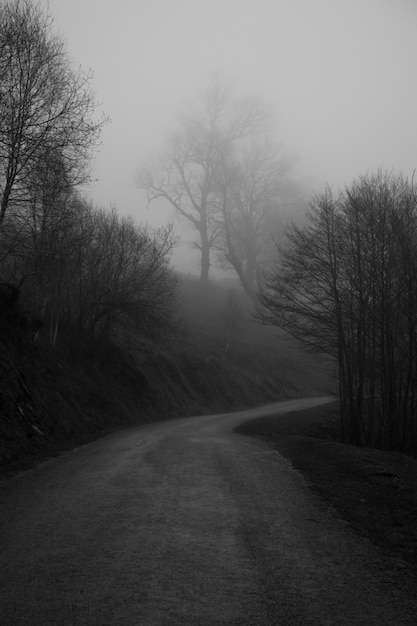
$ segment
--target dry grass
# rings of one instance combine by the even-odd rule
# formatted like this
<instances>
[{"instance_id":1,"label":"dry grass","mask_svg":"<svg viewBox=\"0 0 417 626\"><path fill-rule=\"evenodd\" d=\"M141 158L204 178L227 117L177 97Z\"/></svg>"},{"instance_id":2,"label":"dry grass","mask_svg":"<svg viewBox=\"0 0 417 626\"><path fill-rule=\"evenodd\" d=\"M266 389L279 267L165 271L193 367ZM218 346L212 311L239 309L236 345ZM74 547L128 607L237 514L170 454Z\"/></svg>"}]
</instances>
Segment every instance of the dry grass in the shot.
<instances>
[{"instance_id":1,"label":"dry grass","mask_svg":"<svg viewBox=\"0 0 417 626\"><path fill-rule=\"evenodd\" d=\"M314 489L359 533L367 538L384 551L417 567L417 459L400 454L342 444L338 440L338 414L336 404L274 417L260 418L242 425L238 430L242 433L270 438L276 447L305 477Z\"/></svg>"}]
</instances>

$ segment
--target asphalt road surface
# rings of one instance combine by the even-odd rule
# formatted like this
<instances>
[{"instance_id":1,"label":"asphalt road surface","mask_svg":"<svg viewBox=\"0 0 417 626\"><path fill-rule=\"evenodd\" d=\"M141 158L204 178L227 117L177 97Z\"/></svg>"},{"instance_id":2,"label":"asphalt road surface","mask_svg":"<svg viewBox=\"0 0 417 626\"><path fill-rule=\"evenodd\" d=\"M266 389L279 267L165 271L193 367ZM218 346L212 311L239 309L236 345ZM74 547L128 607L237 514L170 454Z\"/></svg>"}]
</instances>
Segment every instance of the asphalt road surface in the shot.
<instances>
[{"instance_id":1,"label":"asphalt road surface","mask_svg":"<svg viewBox=\"0 0 417 626\"><path fill-rule=\"evenodd\" d=\"M0 626L19 624L45 625L156 625L263 624L268 625L417 624L417 594L401 562L389 560L374 547L358 537L309 488L301 475L279 454L262 441L233 433L233 427L252 416L317 405L327 400L318 398L291 401L240 413L175 420L124 430L79 448L0 483Z\"/></svg>"}]
</instances>

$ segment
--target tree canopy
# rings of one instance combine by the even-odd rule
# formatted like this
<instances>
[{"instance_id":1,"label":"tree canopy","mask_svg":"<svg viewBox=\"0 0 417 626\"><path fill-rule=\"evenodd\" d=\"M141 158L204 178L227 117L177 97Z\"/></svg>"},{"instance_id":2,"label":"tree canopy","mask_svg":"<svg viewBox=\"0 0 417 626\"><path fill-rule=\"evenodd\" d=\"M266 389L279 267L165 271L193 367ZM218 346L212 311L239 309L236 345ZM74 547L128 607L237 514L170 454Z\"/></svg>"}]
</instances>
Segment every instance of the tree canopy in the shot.
<instances>
[{"instance_id":1,"label":"tree canopy","mask_svg":"<svg viewBox=\"0 0 417 626\"><path fill-rule=\"evenodd\" d=\"M74 71L63 41L53 32L53 22L47 11L27 0L10 0L0 5L0 228L9 210L14 211L31 196L35 179L53 164L61 169L61 179L67 185L76 185L88 179L88 167L94 148L97 144L105 119L94 117L97 106L94 93L90 87L91 75L80 70Z\"/></svg>"}]
</instances>

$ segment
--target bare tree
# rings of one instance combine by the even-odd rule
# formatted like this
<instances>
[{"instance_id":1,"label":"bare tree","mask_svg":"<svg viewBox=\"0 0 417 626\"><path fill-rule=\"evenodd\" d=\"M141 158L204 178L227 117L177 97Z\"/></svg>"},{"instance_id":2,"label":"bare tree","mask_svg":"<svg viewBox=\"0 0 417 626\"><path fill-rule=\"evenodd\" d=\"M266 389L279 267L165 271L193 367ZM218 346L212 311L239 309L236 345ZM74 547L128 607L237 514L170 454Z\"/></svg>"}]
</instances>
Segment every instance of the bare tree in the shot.
<instances>
[{"instance_id":1,"label":"bare tree","mask_svg":"<svg viewBox=\"0 0 417 626\"><path fill-rule=\"evenodd\" d=\"M106 119L93 120L93 115L96 109L95 97L90 87L91 75L73 71L63 41L53 33L51 16L39 6L33 4L28 0L10 0L0 6L0 226L2 226L7 212L11 207L15 208L28 199L27 183L33 169L38 167L41 160L49 164L58 158L68 180L74 186L88 179L88 163Z\"/></svg>"},{"instance_id":2,"label":"bare tree","mask_svg":"<svg viewBox=\"0 0 417 626\"><path fill-rule=\"evenodd\" d=\"M275 266L266 276L260 299L260 319L283 328L312 348L331 355L337 359L343 436L349 442L408 451L417 449L417 389L416 385L417 331L417 202L412 184L399 176L379 172L372 176L361 178L343 192L336 195L329 190L314 200L305 227L292 226L287 233L287 245L279 251Z\"/></svg>"},{"instance_id":3,"label":"bare tree","mask_svg":"<svg viewBox=\"0 0 417 626\"><path fill-rule=\"evenodd\" d=\"M111 336L119 326L129 324L142 333L154 333L172 324L174 316L176 280L169 267L169 259L174 243L170 227L153 233L136 225L131 218L120 218L114 210L110 212L89 208L86 212L81 234L88 233L88 238L80 237L78 246L73 255L74 268L66 286L66 316L79 335L87 334L96 338Z\"/></svg>"},{"instance_id":4,"label":"bare tree","mask_svg":"<svg viewBox=\"0 0 417 626\"><path fill-rule=\"evenodd\" d=\"M196 244L201 253L201 267L200 278L203 283L208 282L210 263L210 252L218 238L222 227L218 219L218 176L226 155L230 152L235 142L258 132L270 123L270 115L265 106L256 101L232 102L229 86L217 74L200 102L200 108L185 117L180 130L173 139L168 153L164 159L152 167L143 168L137 177L138 186L146 191L149 203L161 198L169 202L178 214L190 223L199 235Z\"/></svg>"},{"instance_id":5,"label":"bare tree","mask_svg":"<svg viewBox=\"0 0 417 626\"><path fill-rule=\"evenodd\" d=\"M259 274L262 263L271 251L274 218L277 216L281 201L280 194L285 185L285 179L290 168L288 160L280 154L279 148L268 139L259 135L239 143L224 162L217 180L219 188L218 199L219 222L221 226L220 233L216 246L220 251L222 259L235 270L246 293L254 300L256 292Z\"/></svg>"}]
</instances>

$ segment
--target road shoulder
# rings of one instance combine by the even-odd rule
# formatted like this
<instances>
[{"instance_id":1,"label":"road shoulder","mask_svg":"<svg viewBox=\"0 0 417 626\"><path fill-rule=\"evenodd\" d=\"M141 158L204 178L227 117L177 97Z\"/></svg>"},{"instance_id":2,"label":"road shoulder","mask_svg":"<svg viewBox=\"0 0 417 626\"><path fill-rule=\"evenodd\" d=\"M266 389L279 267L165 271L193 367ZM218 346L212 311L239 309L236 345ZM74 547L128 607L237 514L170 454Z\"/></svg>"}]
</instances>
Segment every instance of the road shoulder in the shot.
<instances>
[{"instance_id":1,"label":"road shoulder","mask_svg":"<svg viewBox=\"0 0 417 626\"><path fill-rule=\"evenodd\" d=\"M274 416L258 418L244 423L234 430L239 433L263 438L268 441L301 472L313 490L326 500L329 506L359 534L365 537L401 564L411 565L417 575L417 459L403 455L343 444L337 441L337 405L333 403L325 406Z\"/></svg>"}]
</instances>

